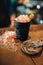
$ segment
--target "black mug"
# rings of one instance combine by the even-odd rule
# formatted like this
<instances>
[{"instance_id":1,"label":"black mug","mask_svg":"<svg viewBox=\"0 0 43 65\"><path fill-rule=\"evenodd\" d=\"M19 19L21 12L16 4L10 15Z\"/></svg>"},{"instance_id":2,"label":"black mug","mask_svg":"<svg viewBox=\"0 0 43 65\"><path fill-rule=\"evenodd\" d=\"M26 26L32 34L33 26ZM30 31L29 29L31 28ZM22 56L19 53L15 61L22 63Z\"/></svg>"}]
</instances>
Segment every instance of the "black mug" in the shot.
<instances>
[{"instance_id":1,"label":"black mug","mask_svg":"<svg viewBox=\"0 0 43 65\"><path fill-rule=\"evenodd\" d=\"M15 21L14 22L14 23L16 34L17 39L22 40L20 41L24 41L27 40L30 27L30 22L23 23Z\"/></svg>"}]
</instances>

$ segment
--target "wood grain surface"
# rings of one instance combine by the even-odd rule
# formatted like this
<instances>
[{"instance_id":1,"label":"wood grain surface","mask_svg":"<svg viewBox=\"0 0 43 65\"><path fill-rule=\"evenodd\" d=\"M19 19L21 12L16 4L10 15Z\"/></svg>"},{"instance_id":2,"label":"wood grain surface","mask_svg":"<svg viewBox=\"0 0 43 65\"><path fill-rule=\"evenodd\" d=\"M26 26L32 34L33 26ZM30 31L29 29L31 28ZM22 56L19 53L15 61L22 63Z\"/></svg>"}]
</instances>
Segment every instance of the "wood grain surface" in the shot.
<instances>
[{"instance_id":1,"label":"wood grain surface","mask_svg":"<svg viewBox=\"0 0 43 65\"><path fill-rule=\"evenodd\" d=\"M17 50L16 52L12 52L10 50L3 48L0 47L0 65L43 65L43 51L42 51L42 53L37 56L32 56L33 57L30 56L25 54L21 51L21 43L20 42L17 44L18 49ZM31 39L31 40L40 40L43 39L43 25L30 25L29 36L28 39ZM2 28L0 29L0 34L1 34L7 30L14 30L14 27L11 28L8 27L8 28ZM42 50L43 50L43 49Z\"/></svg>"}]
</instances>

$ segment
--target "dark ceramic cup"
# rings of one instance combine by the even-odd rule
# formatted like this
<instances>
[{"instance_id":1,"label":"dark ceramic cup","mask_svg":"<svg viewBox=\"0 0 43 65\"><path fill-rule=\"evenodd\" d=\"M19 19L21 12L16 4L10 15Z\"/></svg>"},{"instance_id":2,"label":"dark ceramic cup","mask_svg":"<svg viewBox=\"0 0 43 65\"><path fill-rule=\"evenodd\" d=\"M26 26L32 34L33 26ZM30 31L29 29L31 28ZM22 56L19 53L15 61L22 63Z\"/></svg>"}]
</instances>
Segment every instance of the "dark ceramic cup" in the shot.
<instances>
[{"instance_id":1,"label":"dark ceramic cup","mask_svg":"<svg viewBox=\"0 0 43 65\"><path fill-rule=\"evenodd\" d=\"M30 27L30 22L25 23L21 23L16 21L14 21L14 23L16 34L17 39L22 40L20 41L24 41L27 40Z\"/></svg>"}]
</instances>

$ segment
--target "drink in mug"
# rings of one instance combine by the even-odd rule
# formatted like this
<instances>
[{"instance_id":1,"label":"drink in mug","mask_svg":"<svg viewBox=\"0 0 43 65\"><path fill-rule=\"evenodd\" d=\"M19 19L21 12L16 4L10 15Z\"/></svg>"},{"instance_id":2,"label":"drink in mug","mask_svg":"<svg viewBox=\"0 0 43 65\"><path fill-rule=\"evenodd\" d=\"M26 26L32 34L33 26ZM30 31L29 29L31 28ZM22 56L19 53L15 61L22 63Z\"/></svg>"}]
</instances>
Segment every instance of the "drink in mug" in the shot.
<instances>
[{"instance_id":1,"label":"drink in mug","mask_svg":"<svg viewBox=\"0 0 43 65\"><path fill-rule=\"evenodd\" d=\"M14 22L16 34L17 39L22 40L20 41L24 41L27 40L30 27L30 21L33 19L31 18L33 15L31 17L31 14L29 19L28 15L21 15L17 17Z\"/></svg>"}]
</instances>

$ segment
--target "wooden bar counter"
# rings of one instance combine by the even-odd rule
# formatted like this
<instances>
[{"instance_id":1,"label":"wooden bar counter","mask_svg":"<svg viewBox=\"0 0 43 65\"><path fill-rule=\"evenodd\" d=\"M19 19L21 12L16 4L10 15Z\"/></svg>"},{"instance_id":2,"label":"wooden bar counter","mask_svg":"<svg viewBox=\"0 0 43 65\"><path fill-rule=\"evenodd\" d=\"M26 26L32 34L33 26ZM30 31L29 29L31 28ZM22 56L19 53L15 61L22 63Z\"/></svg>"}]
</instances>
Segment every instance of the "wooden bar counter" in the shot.
<instances>
[{"instance_id":1,"label":"wooden bar counter","mask_svg":"<svg viewBox=\"0 0 43 65\"><path fill-rule=\"evenodd\" d=\"M21 50L20 45L22 44L18 43L18 48L16 52L12 52L7 50L8 49L1 49L0 47L0 65L43 65L43 49L41 53L42 54L40 54L37 56L32 56L32 57L23 53ZM31 25L30 28L29 35L29 39L34 40L39 40L43 39L43 25ZM7 30L14 30L14 27L10 28L9 27L7 28L0 28L0 34L6 31Z\"/></svg>"}]
</instances>

